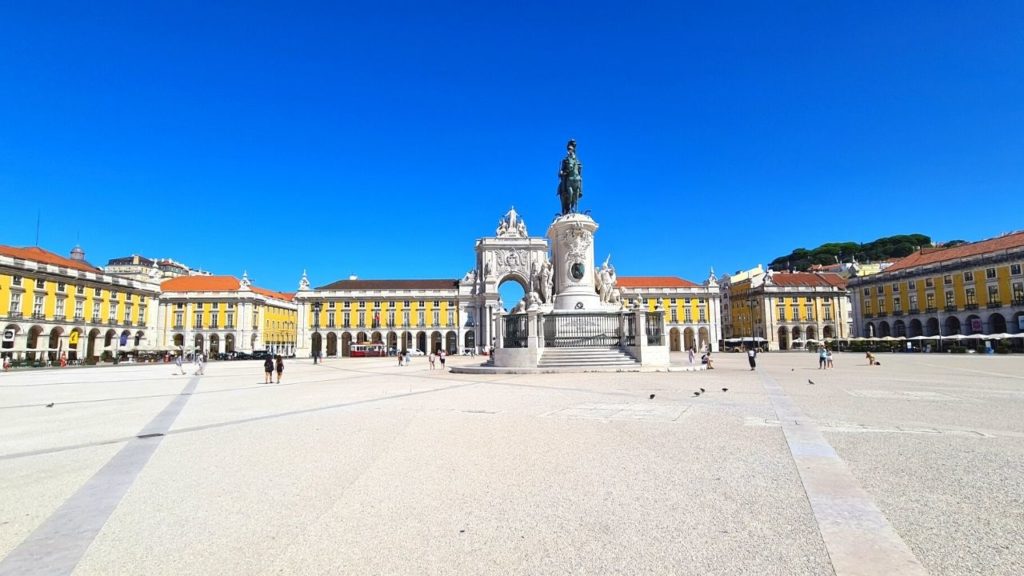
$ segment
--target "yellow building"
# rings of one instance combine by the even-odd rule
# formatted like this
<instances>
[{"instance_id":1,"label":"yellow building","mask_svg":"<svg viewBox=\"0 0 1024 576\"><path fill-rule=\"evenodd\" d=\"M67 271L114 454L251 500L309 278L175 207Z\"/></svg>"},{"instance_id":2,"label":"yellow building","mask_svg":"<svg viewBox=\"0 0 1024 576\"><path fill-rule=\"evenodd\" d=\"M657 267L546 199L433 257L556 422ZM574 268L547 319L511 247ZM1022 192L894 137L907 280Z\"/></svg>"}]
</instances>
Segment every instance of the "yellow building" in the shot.
<instances>
[{"instance_id":1,"label":"yellow building","mask_svg":"<svg viewBox=\"0 0 1024 576\"><path fill-rule=\"evenodd\" d=\"M722 314L726 348L736 347L753 341L757 346L773 350L783 350L804 347L808 344L850 337L850 309L846 279L836 273L811 273L807 272L779 273L758 268L722 279Z\"/></svg>"},{"instance_id":2,"label":"yellow building","mask_svg":"<svg viewBox=\"0 0 1024 576\"><path fill-rule=\"evenodd\" d=\"M619 277L617 285L627 306L641 305L650 313L663 312L665 316L665 329L668 335L670 351L680 351L692 349L718 351L721 338L720 292L716 277L712 273L702 285L677 277Z\"/></svg>"},{"instance_id":3,"label":"yellow building","mask_svg":"<svg viewBox=\"0 0 1024 576\"><path fill-rule=\"evenodd\" d=\"M379 343L387 350L417 350L427 353L443 349L450 354L458 353L461 347L475 349L472 312L461 307L459 282L454 279L394 280L369 280L354 279L341 280L313 290L304 275L296 299L302 323L299 330L300 356L317 353L323 357L350 356L352 344Z\"/></svg>"},{"instance_id":4,"label":"yellow building","mask_svg":"<svg viewBox=\"0 0 1024 576\"><path fill-rule=\"evenodd\" d=\"M947 248L939 247L924 248L898 261L877 275L851 278L850 285L854 300L855 332L861 337L917 337L998 334L1018 334L1024 332L1024 232L1017 232L995 238Z\"/></svg>"},{"instance_id":5,"label":"yellow building","mask_svg":"<svg viewBox=\"0 0 1024 576\"><path fill-rule=\"evenodd\" d=\"M162 282L157 325L160 345L185 352L200 351L208 355L265 350L275 354L291 355L295 352L298 317L292 294L277 292L253 286L245 273L241 279L230 276L180 276Z\"/></svg>"},{"instance_id":6,"label":"yellow building","mask_svg":"<svg viewBox=\"0 0 1024 576\"><path fill-rule=\"evenodd\" d=\"M0 353L7 357L35 362L57 362L62 356L69 361L93 363L131 355L152 349L154 335L153 331L158 285L109 275L85 260L83 251L76 247L67 258L37 247L20 248L0 245L0 317L4 330Z\"/></svg>"}]
</instances>

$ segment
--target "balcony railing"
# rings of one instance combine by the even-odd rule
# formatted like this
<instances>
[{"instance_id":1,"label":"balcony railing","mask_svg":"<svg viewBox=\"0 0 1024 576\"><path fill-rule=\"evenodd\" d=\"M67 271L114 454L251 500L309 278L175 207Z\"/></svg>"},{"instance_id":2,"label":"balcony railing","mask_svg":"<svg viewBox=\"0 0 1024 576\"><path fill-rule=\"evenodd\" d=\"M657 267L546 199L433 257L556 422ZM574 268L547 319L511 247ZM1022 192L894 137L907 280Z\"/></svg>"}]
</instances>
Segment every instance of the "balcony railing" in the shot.
<instances>
[{"instance_id":1,"label":"balcony railing","mask_svg":"<svg viewBox=\"0 0 1024 576\"><path fill-rule=\"evenodd\" d=\"M902 310L894 310L892 314L894 316L903 316L903 314L904 314Z\"/></svg>"},{"instance_id":2,"label":"balcony railing","mask_svg":"<svg viewBox=\"0 0 1024 576\"><path fill-rule=\"evenodd\" d=\"M977 310L979 306L977 303L970 303L965 305L965 309L968 310Z\"/></svg>"},{"instance_id":3,"label":"balcony railing","mask_svg":"<svg viewBox=\"0 0 1024 576\"><path fill-rule=\"evenodd\" d=\"M1020 306L1024 305L1024 298L1014 298L1012 301L1012 305L1015 306Z\"/></svg>"},{"instance_id":4,"label":"balcony railing","mask_svg":"<svg viewBox=\"0 0 1024 576\"><path fill-rule=\"evenodd\" d=\"M920 312L920 310L918 308L914 307L908 309L908 314L919 314Z\"/></svg>"},{"instance_id":5,"label":"balcony railing","mask_svg":"<svg viewBox=\"0 0 1024 576\"><path fill-rule=\"evenodd\" d=\"M958 308L954 305L946 305L944 309L947 312L956 312Z\"/></svg>"},{"instance_id":6,"label":"balcony railing","mask_svg":"<svg viewBox=\"0 0 1024 576\"><path fill-rule=\"evenodd\" d=\"M45 319L45 314L41 312L35 312L31 315L33 319Z\"/></svg>"},{"instance_id":7,"label":"balcony railing","mask_svg":"<svg viewBox=\"0 0 1024 576\"><path fill-rule=\"evenodd\" d=\"M178 330L183 330L184 328L185 327L181 324L175 324L173 327L173 329Z\"/></svg>"},{"instance_id":8,"label":"balcony railing","mask_svg":"<svg viewBox=\"0 0 1024 576\"><path fill-rule=\"evenodd\" d=\"M930 306L925 308L925 312L928 313L933 313L937 312L937 308L933 306Z\"/></svg>"},{"instance_id":9,"label":"balcony railing","mask_svg":"<svg viewBox=\"0 0 1024 576\"><path fill-rule=\"evenodd\" d=\"M987 307L990 308L997 308L1002 307L1002 302L998 300L993 300L988 302Z\"/></svg>"}]
</instances>

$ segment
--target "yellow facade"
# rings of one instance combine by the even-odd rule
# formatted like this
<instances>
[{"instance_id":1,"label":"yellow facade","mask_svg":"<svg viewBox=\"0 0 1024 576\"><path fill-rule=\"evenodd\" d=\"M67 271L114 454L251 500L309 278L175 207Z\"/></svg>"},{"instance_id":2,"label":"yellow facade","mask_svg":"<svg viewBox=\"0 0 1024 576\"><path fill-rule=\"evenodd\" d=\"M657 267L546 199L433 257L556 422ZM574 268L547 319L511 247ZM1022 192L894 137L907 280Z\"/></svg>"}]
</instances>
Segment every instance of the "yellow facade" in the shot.
<instances>
[{"instance_id":1,"label":"yellow facade","mask_svg":"<svg viewBox=\"0 0 1024 576\"><path fill-rule=\"evenodd\" d=\"M310 326L366 330L427 328L453 328L458 326L460 321L458 308L453 301L445 299L437 300L390 300L347 298L332 298L319 301L320 309L318 318L313 307L308 308L307 319ZM347 313L349 322L344 322Z\"/></svg>"},{"instance_id":2,"label":"yellow facade","mask_svg":"<svg viewBox=\"0 0 1024 576\"><path fill-rule=\"evenodd\" d=\"M0 320L5 328L15 334L15 340L4 342L0 352L12 357L37 362L56 362L60 355L72 361L94 362L100 359L113 360L114 356L132 354L148 347L153 316L150 312L158 292L155 285L103 274L101 270L81 260L65 258L37 247L19 248L0 246Z\"/></svg>"}]
</instances>

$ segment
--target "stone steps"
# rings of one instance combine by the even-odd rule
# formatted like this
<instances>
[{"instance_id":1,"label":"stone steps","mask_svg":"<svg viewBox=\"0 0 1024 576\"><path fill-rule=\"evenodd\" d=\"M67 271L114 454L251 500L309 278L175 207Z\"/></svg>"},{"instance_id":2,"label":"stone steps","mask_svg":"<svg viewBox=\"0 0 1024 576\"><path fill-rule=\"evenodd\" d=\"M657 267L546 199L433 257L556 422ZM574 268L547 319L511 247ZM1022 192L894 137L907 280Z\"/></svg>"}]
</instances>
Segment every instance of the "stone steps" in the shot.
<instances>
[{"instance_id":1,"label":"stone steps","mask_svg":"<svg viewBox=\"0 0 1024 576\"><path fill-rule=\"evenodd\" d=\"M610 347L608 348L545 348L538 363L538 368L569 367L599 367L603 366L638 367L639 363L631 356L618 347Z\"/></svg>"}]
</instances>

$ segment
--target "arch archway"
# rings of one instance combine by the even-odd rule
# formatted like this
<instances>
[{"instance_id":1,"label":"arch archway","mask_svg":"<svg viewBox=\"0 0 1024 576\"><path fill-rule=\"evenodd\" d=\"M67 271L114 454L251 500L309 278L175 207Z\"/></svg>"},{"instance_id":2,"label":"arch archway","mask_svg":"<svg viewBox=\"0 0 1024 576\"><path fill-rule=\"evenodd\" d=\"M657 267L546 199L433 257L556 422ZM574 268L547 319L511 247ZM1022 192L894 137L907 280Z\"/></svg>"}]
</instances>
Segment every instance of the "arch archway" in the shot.
<instances>
[{"instance_id":1,"label":"arch archway","mask_svg":"<svg viewBox=\"0 0 1024 576\"><path fill-rule=\"evenodd\" d=\"M704 327L700 327L697 331L698 341L698 345L699 349L703 351L707 346L707 350L711 350L711 345L708 328Z\"/></svg>"},{"instance_id":2,"label":"arch archway","mask_svg":"<svg viewBox=\"0 0 1024 576\"><path fill-rule=\"evenodd\" d=\"M502 306L507 311L511 310L524 298L529 283L527 279L514 272L505 275L497 284Z\"/></svg>"},{"instance_id":3,"label":"arch archway","mask_svg":"<svg viewBox=\"0 0 1024 576\"><path fill-rule=\"evenodd\" d=\"M442 343L442 334L436 330L435 332L431 333L430 340L430 347L429 352L433 352L436 353L440 351Z\"/></svg>"},{"instance_id":4,"label":"arch archway","mask_svg":"<svg viewBox=\"0 0 1024 576\"><path fill-rule=\"evenodd\" d=\"M134 337L133 344L136 348L140 346L144 338L144 332L140 330L136 333Z\"/></svg>"},{"instance_id":5,"label":"arch archway","mask_svg":"<svg viewBox=\"0 0 1024 576\"><path fill-rule=\"evenodd\" d=\"M961 333L961 324L959 319L955 316L950 316L946 318L945 327L945 332L944 336L949 336L956 335Z\"/></svg>"},{"instance_id":6,"label":"arch archway","mask_svg":"<svg viewBox=\"0 0 1024 576\"><path fill-rule=\"evenodd\" d=\"M387 349L390 351L395 350L399 352L401 351L398 345L398 335L395 331L391 331L387 333L386 338Z\"/></svg>"},{"instance_id":7,"label":"arch archway","mask_svg":"<svg viewBox=\"0 0 1024 576\"><path fill-rule=\"evenodd\" d=\"M417 349L425 353L428 353L427 334L424 332L419 332L416 337Z\"/></svg>"},{"instance_id":8,"label":"arch archway","mask_svg":"<svg viewBox=\"0 0 1024 576\"><path fill-rule=\"evenodd\" d=\"M100 333L99 329L93 328L88 334L86 346L86 355L85 359L92 363L92 359L98 356L97 346Z\"/></svg>"},{"instance_id":9,"label":"arch archway","mask_svg":"<svg viewBox=\"0 0 1024 576\"><path fill-rule=\"evenodd\" d=\"M686 350L692 349L696 349L696 344L695 340L696 334L693 328L688 327L683 330L683 345Z\"/></svg>"},{"instance_id":10,"label":"arch archway","mask_svg":"<svg viewBox=\"0 0 1024 576\"><path fill-rule=\"evenodd\" d=\"M402 350L410 350L414 348L413 343L414 338L413 333L409 332L405 332L402 338L403 342L402 346Z\"/></svg>"},{"instance_id":11,"label":"arch archway","mask_svg":"<svg viewBox=\"0 0 1024 576\"><path fill-rule=\"evenodd\" d=\"M16 339L21 330L20 326L16 324L7 324L4 329L5 332L9 331L13 331L15 338L8 341L3 341L0 347L0 351L5 351L10 350L14 348Z\"/></svg>"},{"instance_id":12,"label":"arch archway","mask_svg":"<svg viewBox=\"0 0 1024 576\"><path fill-rule=\"evenodd\" d=\"M346 332L341 335L341 354L346 357L350 356L350 352L352 341L352 333Z\"/></svg>"},{"instance_id":13,"label":"arch archway","mask_svg":"<svg viewBox=\"0 0 1024 576\"><path fill-rule=\"evenodd\" d=\"M794 326L791 330L791 346L795 348L798 347L802 347L804 343L802 336L802 332L800 326Z\"/></svg>"},{"instance_id":14,"label":"arch archway","mask_svg":"<svg viewBox=\"0 0 1024 576\"><path fill-rule=\"evenodd\" d=\"M977 334L984 333L984 329L983 324L979 316L972 314L967 317L962 327L965 331L966 334Z\"/></svg>"},{"instance_id":15,"label":"arch archway","mask_svg":"<svg viewBox=\"0 0 1024 576\"><path fill-rule=\"evenodd\" d=\"M815 326L808 326L806 329L806 339L808 342L812 341L817 341L817 331Z\"/></svg>"},{"instance_id":16,"label":"arch archway","mask_svg":"<svg viewBox=\"0 0 1024 576\"><path fill-rule=\"evenodd\" d=\"M674 327L669 330L669 335L670 351L673 352L682 351L681 336L679 329Z\"/></svg>"},{"instance_id":17,"label":"arch archway","mask_svg":"<svg viewBox=\"0 0 1024 576\"><path fill-rule=\"evenodd\" d=\"M450 355L454 355L458 354L458 344L457 333L453 331L448 331L445 336L445 346L446 352Z\"/></svg>"},{"instance_id":18,"label":"arch archway","mask_svg":"<svg viewBox=\"0 0 1024 576\"><path fill-rule=\"evenodd\" d=\"M896 320L893 325L893 335L896 337L906 337L906 323L902 320Z\"/></svg>"},{"instance_id":19,"label":"arch archway","mask_svg":"<svg viewBox=\"0 0 1024 576\"><path fill-rule=\"evenodd\" d=\"M27 354L27 358L30 360L42 359L42 356L37 356L37 350L40 346L39 338L43 331L42 326L34 325L29 329L26 342Z\"/></svg>"},{"instance_id":20,"label":"arch archway","mask_svg":"<svg viewBox=\"0 0 1024 576\"><path fill-rule=\"evenodd\" d=\"M869 322L865 324L863 337L871 338L876 336L877 332L876 328L873 322Z\"/></svg>"},{"instance_id":21,"label":"arch archway","mask_svg":"<svg viewBox=\"0 0 1024 576\"><path fill-rule=\"evenodd\" d=\"M368 336L366 332L361 331L356 333L356 343L358 344L362 344L367 342L368 340Z\"/></svg>"},{"instance_id":22,"label":"arch archway","mask_svg":"<svg viewBox=\"0 0 1024 576\"><path fill-rule=\"evenodd\" d=\"M79 349L82 344L83 337L83 333L82 329L76 327L70 331L68 341L68 360L77 360L80 356Z\"/></svg>"},{"instance_id":23,"label":"arch archway","mask_svg":"<svg viewBox=\"0 0 1024 576\"><path fill-rule=\"evenodd\" d=\"M338 355L338 338L336 332L330 332L327 334L326 355L329 357L333 357Z\"/></svg>"},{"instance_id":24,"label":"arch archway","mask_svg":"<svg viewBox=\"0 0 1024 576\"><path fill-rule=\"evenodd\" d=\"M835 337L834 330L832 325L825 325L822 330L822 335L823 339L832 339Z\"/></svg>"},{"instance_id":25,"label":"arch archway","mask_svg":"<svg viewBox=\"0 0 1024 576\"><path fill-rule=\"evenodd\" d=\"M382 333L378 331L374 331L371 335L371 343L375 344L382 343L383 343L382 337Z\"/></svg>"},{"instance_id":26,"label":"arch archway","mask_svg":"<svg viewBox=\"0 0 1024 576\"><path fill-rule=\"evenodd\" d=\"M205 351L205 338L203 334L196 334L194 338L193 347L194 345L194 352L198 353Z\"/></svg>"},{"instance_id":27,"label":"arch archway","mask_svg":"<svg viewBox=\"0 0 1024 576\"><path fill-rule=\"evenodd\" d=\"M1004 316L1000 313L994 313L989 316L988 323L989 328L988 333L991 334L1007 333L1007 323Z\"/></svg>"},{"instance_id":28,"label":"arch archway","mask_svg":"<svg viewBox=\"0 0 1024 576\"><path fill-rule=\"evenodd\" d=\"M925 325L926 329L924 336L940 336L940 328L938 319L934 317L928 319Z\"/></svg>"},{"instance_id":29,"label":"arch archway","mask_svg":"<svg viewBox=\"0 0 1024 576\"><path fill-rule=\"evenodd\" d=\"M220 339L219 335L214 333L210 335L209 340L209 354L220 354Z\"/></svg>"},{"instance_id":30,"label":"arch archway","mask_svg":"<svg viewBox=\"0 0 1024 576\"><path fill-rule=\"evenodd\" d=\"M790 349L789 340L789 334L788 330L784 327L780 327L778 330L778 336L779 346L780 350L786 350Z\"/></svg>"},{"instance_id":31,"label":"arch archway","mask_svg":"<svg viewBox=\"0 0 1024 576\"><path fill-rule=\"evenodd\" d=\"M912 319L908 325L907 336L912 337L923 336L923 329L922 322L918 319Z\"/></svg>"},{"instance_id":32,"label":"arch archway","mask_svg":"<svg viewBox=\"0 0 1024 576\"><path fill-rule=\"evenodd\" d=\"M63 336L64 328L57 326L50 330L48 341L48 358L51 362L58 360L58 354L61 353L62 346L61 337Z\"/></svg>"},{"instance_id":33,"label":"arch archway","mask_svg":"<svg viewBox=\"0 0 1024 576\"><path fill-rule=\"evenodd\" d=\"M471 351L471 352L475 353L476 347L475 332L472 330L468 330L464 335L464 348Z\"/></svg>"},{"instance_id":34,"label":"arch archway","mask_svg":"<svg viewBox=\"0 0 1024 576\"><path fill-rule=\"evenodd\" d=\"M182 348L184 345L184 335L179 333L173 336L173 345L178 348Z\"/></svg>"},{"instance_id":35,"label":"arch archway","mask_svg":"<svg viewBox=\"0 0 1024 576\"><path fill-rule=\"evenodd\" d=\"M879 337L886 337L891 336L891 331L889 323L886 321L881 321L879 324Z\"/></svg>"},{"instance_id":36,"label":"arch archway","mask_svg":"<svg viewBox=\"0 0 1024 576\"><path fill-rule=\"evenodd\" d=\"M320 332L315 332L311 338L311 351L314 355L319 356L322 354L323 347L322 346L322 336Z\"/></svg>"},{"instance_id":37,"label":"arch archway","mask_svg":"<svg viewBox=\"0 0 1024 576\"><path fill-rule=\"evenodd\" d=\"M235 336L232 334L227 334L225 337L225 353L235 353Z\"/></svg>"}]
</instances>

